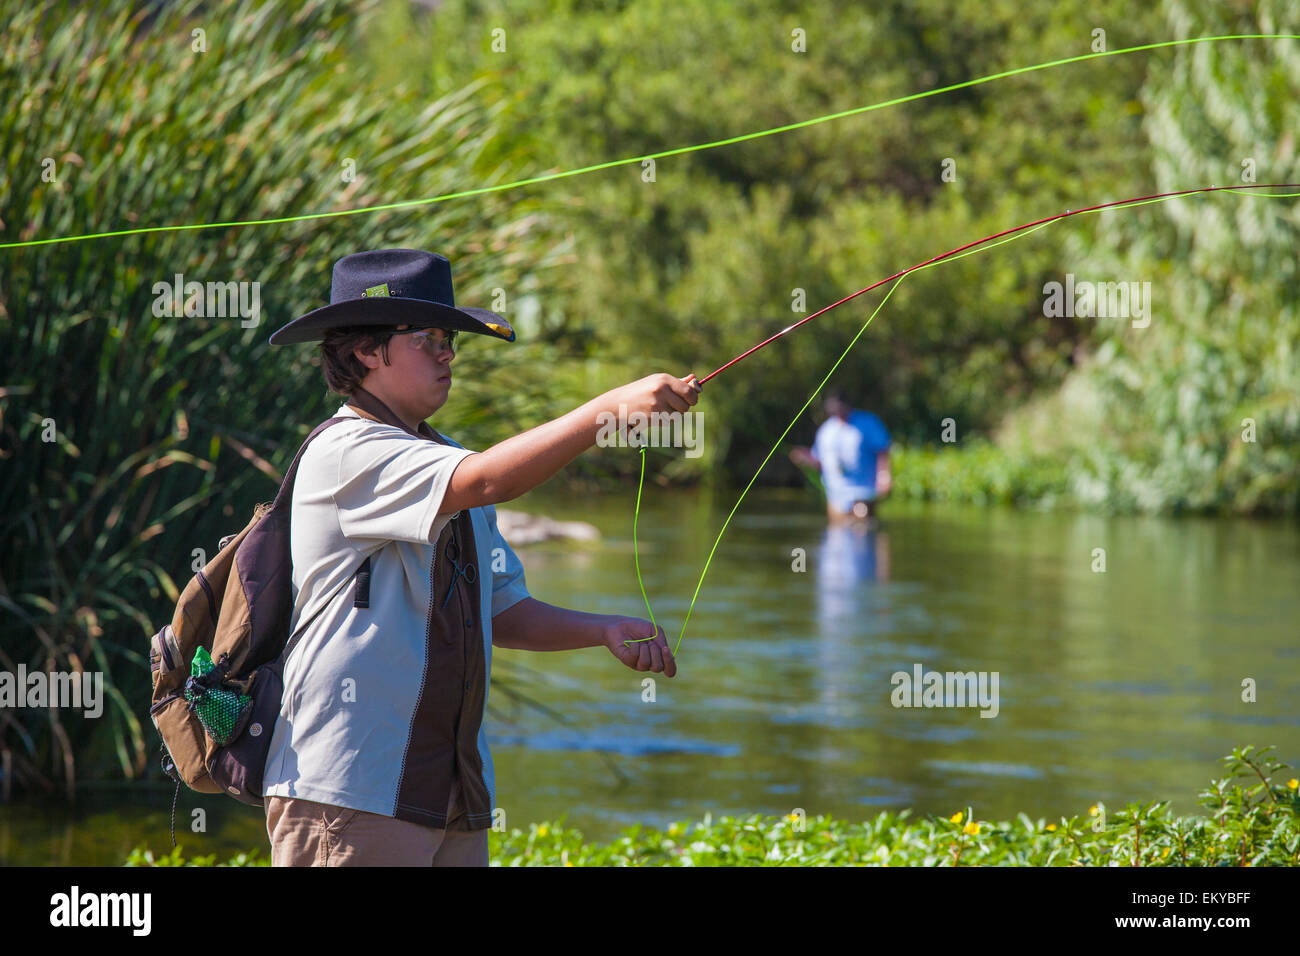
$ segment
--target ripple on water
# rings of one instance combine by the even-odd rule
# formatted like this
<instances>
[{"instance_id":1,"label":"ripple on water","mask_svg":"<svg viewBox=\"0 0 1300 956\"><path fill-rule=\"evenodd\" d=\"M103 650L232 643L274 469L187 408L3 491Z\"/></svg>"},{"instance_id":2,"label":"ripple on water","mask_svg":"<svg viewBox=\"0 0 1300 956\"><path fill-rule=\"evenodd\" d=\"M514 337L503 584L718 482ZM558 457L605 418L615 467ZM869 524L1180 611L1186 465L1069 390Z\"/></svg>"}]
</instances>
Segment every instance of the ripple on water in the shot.
<instances>
[{"instance_id":1,"label":"ripple on water","mask_svg":"<svg viewBox=\"0 0 1300 956\"><path fill-rule=\"evenodd\" d=\"M582 751L615 753L630 756L640 756L654 754L692 754L725 757L737 756L743 749L736 745L721 745L703 741L667 738L662 733L652 736L639 733L637 728L630 728L626 734L555 731L525 734L498 734L489 736L490 746L524 746L531 750L554 751Z\"/></svg>"},{"instance_id":2,"label":"ripple on water","mask_svg":"<svg viewBox=\"0 0 1300 956\"><path fill-rule=\"evenodd\" d=\"M1037 768L1021 764L984 761L969 762L942 760L926 760L924 766L946 773L979 776L1013 777L1024 779L1042 779L1045 775L1043 771Z\"/></svg>"}]
</instances>

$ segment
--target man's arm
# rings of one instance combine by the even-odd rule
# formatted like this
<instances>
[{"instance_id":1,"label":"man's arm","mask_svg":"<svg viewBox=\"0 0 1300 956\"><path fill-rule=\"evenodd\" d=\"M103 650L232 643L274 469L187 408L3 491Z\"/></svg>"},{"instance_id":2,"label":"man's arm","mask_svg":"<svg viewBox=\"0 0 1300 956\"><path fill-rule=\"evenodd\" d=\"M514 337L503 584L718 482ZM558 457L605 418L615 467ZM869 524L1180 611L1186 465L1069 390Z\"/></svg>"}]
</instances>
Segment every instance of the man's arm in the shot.
<instances>
[{"instance_id":1,"label":"man's arm","mask_svg":"<svg viewBox=\"0 0 1300 956\"><path fill-rule=\"evenodd\" d=\"M790 449L789 456L791 461L797 465L806 466L819 470L821 469L821 464L814 451L806 446L797 446Z\"/></svg>"},{"instance_id":2,"label":"man's arm","mask_svg":"<svg viewBox=\"0 0 1300 956\"><path fill-rule=\"evenodd\" d=\"M581 453L594 445L602 428L604 415L618 416L622 405L629 416L637 410L647 415L665 412L685 412L698 401L700 386L694 374L681 379L664 373L659 373L607 392L563 416L505 440L480 453L467 456L455 468L440 507L439 514L452 514L466 508L495 504L514 499L547 480Z\"/></svg>"},{"instance_id":3,"label":"man's arm","mask_svg":"<svg viewBox=\"0 0 1300 956\"><path fill-rule=\"evenodd\" d=\"M589 613L557 607L529 597L518 601L494 617L492 622L493 644L500 647L537 651L557 651L604 645L626 665L640 671L662 672L670 678L676 674L676 666L662 628L654 628L649 621L632 617Z\"/></svg>"},{"instance_id":4,"label":"man's arm","mask_svg":"<svg viewBox=\"0 0 1300 956\"><path fill-rule=\"evenodd\" d=\"M789 454L791 461L797 465L811 467L819 471L823 470L822 458L824 439L823 441L824 427L819 427L814 439L813 447L797 446L792 448Z\"/></svg>"},{"instance_id":5,"label":"man's arm","mask_svg":"<svg viewBox=\"0 0 1300 956\"><path fill-rule=\"evenodd\" d=\"M876 489L878 499L888 496L892 487L892 476L890 468L890 453L888 449L878 453L876 457Z\"/></svg>"}]
</instances>

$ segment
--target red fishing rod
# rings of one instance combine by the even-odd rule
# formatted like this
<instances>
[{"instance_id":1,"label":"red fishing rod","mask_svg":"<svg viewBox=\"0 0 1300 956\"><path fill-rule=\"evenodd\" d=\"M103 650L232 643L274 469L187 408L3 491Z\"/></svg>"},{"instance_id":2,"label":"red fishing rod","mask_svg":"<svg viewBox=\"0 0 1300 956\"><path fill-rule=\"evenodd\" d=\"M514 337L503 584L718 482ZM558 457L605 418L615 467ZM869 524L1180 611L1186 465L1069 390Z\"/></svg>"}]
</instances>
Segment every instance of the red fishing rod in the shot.
<instances>
[{"instance_id":1,"label":"red fishing rod","mask_svg":"<svg viewBox=\"0 0 1300 956\"><path fill-rule=\"evenodd\" d=\"M1300 184L1244 184L1220 187L1215 186L1136 197L1067 211L993 234L950 250L876 282L810 315L745 351L700 380L701 385L764 347L798 328L806 323L863 294L917 270L984 243L1040 225L1079 214L1116 206L1128 205L1152 200L1224 190L1262 189L1269 188L1300 188Z\"/></svg>"}]
</instances>

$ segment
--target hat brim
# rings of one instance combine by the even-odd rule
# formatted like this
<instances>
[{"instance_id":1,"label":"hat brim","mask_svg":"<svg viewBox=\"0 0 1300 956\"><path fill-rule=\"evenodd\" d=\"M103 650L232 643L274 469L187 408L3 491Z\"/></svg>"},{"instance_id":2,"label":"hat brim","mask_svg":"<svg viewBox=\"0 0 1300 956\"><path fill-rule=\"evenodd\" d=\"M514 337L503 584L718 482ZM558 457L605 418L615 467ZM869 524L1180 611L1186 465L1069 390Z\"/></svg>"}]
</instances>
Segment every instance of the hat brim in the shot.
<instances>
[{"instance_id":1,"label":"hat brim","mask_svg":"<svg viewBox=\"0 0 1300 956\"><path fill-rule=\"evenodd\" d=\"M402 324L425 327L435 327L487 335L507 341L515 341L515 331L503 317L488 310L471 307L454 307L421 299L394 297L373 297L336 303L315 310L290 322L272 334L268 340L271 345L296 344L321 340L328 329L347 326L388 326Z\"/></svg>"}]
</instances>

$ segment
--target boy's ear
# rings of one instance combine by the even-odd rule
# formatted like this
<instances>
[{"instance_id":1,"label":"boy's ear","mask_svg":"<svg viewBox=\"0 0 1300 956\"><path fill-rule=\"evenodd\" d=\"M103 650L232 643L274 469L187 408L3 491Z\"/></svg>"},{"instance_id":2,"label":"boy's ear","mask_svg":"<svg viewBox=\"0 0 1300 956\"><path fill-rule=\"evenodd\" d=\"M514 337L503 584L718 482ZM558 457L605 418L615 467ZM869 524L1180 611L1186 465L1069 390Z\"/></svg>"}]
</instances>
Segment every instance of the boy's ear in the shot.
<instances>
[{"instance_id":1,"label":"boy's ear","mask_svg":"<svg viewBox=\"0 0 1300 956\"><path fill-rule=\"evenodd\" d=\"M364 366L369 369L377 367L378 361L377 351L373 346L367 350L359 346L353 349L353 356Z\"/></svg>"},{"instance_id":2,"label":"boy's ear","mask_svg":"<svg viewBox=\"0 0 1300 956\"><path fill-rule=\"evenodd\" d=\"M374 369L379 367L382 363L382 357L380 351L380 344L377 342L373 342L367 347L357 346L353 351L354 356L368 369Z\"/></svg>"}]
</instances>

